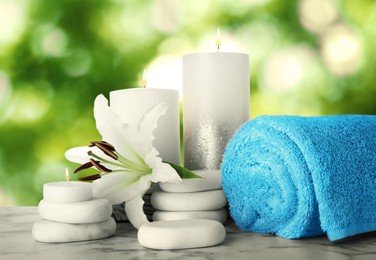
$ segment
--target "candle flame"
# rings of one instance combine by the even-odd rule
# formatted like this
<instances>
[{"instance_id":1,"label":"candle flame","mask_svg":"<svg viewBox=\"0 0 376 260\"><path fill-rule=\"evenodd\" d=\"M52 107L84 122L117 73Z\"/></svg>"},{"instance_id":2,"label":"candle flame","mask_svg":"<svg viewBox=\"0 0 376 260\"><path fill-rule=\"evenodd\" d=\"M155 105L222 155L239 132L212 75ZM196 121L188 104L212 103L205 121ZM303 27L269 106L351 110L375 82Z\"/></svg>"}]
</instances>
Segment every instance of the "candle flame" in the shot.
<instances>
[{"instance_id":1,"label":"candle flame","mask_svg":"<svg viewBox=\"0 0 376 260\"><path fill-rule=\"evenodd\" d=\"M69 182L69 180L70 178L68 169L66 167L65 174L65 181Z\"/></svg>"},{"instance_id":2,"label":"candle flame","mask_svg":"<svg viewBox=\"0 0 376 260\"><path fill-rule=\"evenodd\" d=\"M217 35L215 43L217 47L217 51L219 51L219 50L221 43L220 28L218 26L217 31Z\"/></svg>"},{"instance_id":3,"label":"candle flame","mask_svg":"<svg viewBox=\"0 0 376 260\"><path fill-rule=\"evenodd\" d=\"M147 73L146 69L144 69L142 79L142 86L145 88L146 87L148 82L147 81Z\"/></svg>"}]
</instances>

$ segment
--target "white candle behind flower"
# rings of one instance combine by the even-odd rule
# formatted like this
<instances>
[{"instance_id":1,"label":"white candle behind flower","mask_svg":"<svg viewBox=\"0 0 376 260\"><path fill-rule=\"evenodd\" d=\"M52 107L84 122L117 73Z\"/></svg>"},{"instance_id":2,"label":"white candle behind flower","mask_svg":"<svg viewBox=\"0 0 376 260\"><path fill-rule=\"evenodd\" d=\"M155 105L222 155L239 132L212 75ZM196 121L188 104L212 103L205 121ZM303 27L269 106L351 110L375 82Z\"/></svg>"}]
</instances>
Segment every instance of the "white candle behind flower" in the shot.
<instances>
[{"instance_id":1,"label":"white candle behind flower","mask_svg":"<svg viewBox=\"0 0 376 260\"><path fill-rule=\"evenodd\" d=\"M93 199L92 185L91 183L87 183L75 181L69 181L69 173L66 168L65 177L66 182L57 182L47 183L43 185L43 196L44 200L48 202L59 203L66 203L87 201Z\"/></svg>"},{"instance_id":2,"label":"white candle behind flower","mask_svg":"<svg viewBox=\"0 0 376 260\"><path fill-rule=\"evenodd\" d=\"M170 106L164 115L158 120L158 124L154 134L155 138L153 144L160 154L160 157L165 161L176 164L180 164L180 133L179 128L180 124L179 119L179 93L175 90L150 88L146 88L147 83L145 70L142 83L145 88L133 88L114 91L110 92L110 106L114 113L118 115L122 121L136 128L144 114L158 104L162 102L166 102L170 104Z\"/></svg>"},{"instance_id":3,"label":"white candle behind flower","mask_svg":"<svg viewBox=\"0 0 376 260\"><path fill-rule=\"evenodd\" d=\"M249 85L250 81L249 56L243 53L226 53L218 51L221 45L220 36L220 32L218 29L216 42L217 52L197 53L190 54L183 56L183 76L184 120L184 163L185 167L193 170L198 170L209 169L214 170L220 168L223 153L228 142L238 128L250 118L250 89Z\"/></svg>"}]
</instances>

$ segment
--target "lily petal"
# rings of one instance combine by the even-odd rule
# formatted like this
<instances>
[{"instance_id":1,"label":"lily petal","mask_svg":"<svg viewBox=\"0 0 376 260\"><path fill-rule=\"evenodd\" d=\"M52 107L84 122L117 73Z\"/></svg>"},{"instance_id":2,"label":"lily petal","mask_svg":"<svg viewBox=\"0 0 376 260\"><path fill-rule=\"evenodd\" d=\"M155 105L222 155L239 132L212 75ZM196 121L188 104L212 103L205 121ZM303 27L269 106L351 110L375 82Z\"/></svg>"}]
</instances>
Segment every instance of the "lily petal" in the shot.
<instances>
[{"instance_id":1,"label":"lily petal","mask_svg":"<svg viewBox=\"0 0 376 260\"><path fill-rule=\"evenodd\" d=\"M114 145L116 150L123 156L129 159L134 160L138 160L134 149L139 146L138 142L137 131L128 124L123 123L121 119L114 113L108 105L108 101L102 94L97 96L94 103L94 115L96 122L96 126L103 139L105 141Z\"/></svg>"},{"instance_id":2,"label":"lily petal","mask_svg":"<svg viewBox=\"0 0 376 260\"><path fill-rule=\"evenodd\" d=\"M174 168L170 165L166 163L163 163L161 158L156 156L155 155L153 151L152 151L148 154L147 154L145 158L144 157L146 163L153 169L153 171L149 179L151 181L155 183L158 182L167 182L179 183L183 182L179 175ZM143 176L140 181L143 181L146 176Z\"/></svg>"},{"instance_id":3,"label":"lily petal","mask_svg":"<svg viewBox=\"0 0 376 260\"><path fill-rule=\"evenodd\" d=\"M137 127L137 130L140 136L144 139L146 144L152 144L152 142L155 138L154 134L153 133L156 128L157 128L157 124L160 118L160 117L164 115L171 105L170 103L166 102L161 102L156 105L146 112L141 119Z\"/></svg>"},{"instance_id":4,"label":"lily petal","mask_svg":"<svg viewBox=\"0 0 376 260\"><path fill-rule=\"evenodd\" d=\"M151 181L154 182L163 182L178 183L182 183L182 180L176 171L172 167L172 166L166 163L159 163L154 169L153 167L153 172L151 175Z\"/></svg>"},{"instance_id":5,"label":"lily petal","mask_svg":"<svg viewBox=\"0 0 376 260\"><path fill-rule=\"evenodd\" d=\"M117 162L113 158L109 157L98 148L96 147L81 146L79 147L72 148L66 151L65 154L66 159L72 162L73 162L81 164L87 163L92 158L87 152L91 152L101 157L106 159L111 162L115 163ZM114 165L109 164L105 162L102 162L102 165L113 170L115 170L119 169L119 167Z\"/></svg>"},{"instance_id":6,"label":"lily petal","mask_svg":"<svg viewBox=\"0 0 376 260\"><path fill-rule=\"evenodd\" d=\"M141 195L136 196L130 200L126 201L125 204L125 211L128 218L128 219L135 228L138 229L144 224L149 223L149 222L143 210L143 208L144 202L142 198L143 194L139 194Z\"/></svg>"},{"instance_id":7,"label":"lily petal","mask_svg":"<svg viewBox=\"0 0 376 260\"><path fill-rule=\"evenodd\" d=\"M71 148L65 152L65 156L69 161L81 164L83 164L89 161L90 157L88 154L89 151L92 151L99 155L100 155L104 154L97 148L95 147L81 146L79 147Z\"/></svg>"},{"instance_id":8,"label":"lily petal","mask_svg":"<svg viewBox=\"0 0 376 260\"><path fill-rule=\"evenodd\" d=\"M140 179L141 175L119 172L114 172L109 174L101 176L103 177L93 182L93 193L94 197L98 197L107 199L111 204L119 204L125 201L127 201L142 193L145 189L142 189L138 180Z\"/></svg>"}]
</instances>

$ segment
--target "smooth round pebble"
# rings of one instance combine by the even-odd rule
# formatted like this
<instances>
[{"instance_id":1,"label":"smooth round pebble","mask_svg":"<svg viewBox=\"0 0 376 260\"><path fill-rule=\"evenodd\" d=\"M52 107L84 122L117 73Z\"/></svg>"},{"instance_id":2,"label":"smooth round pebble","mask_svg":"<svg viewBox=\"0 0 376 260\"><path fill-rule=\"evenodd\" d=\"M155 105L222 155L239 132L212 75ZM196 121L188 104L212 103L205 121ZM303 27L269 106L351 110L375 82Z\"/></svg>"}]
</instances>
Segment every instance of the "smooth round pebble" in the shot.
<instances>
[{"instance_id":1,"label":"smooth round pebble","mask_svg":"<svg viewBox=\"0 0 376 260\"><path fill-rule=\"evenodd\" d=\"M214 220L223 223L225 223L227 219L227 213L225 209L218 209L220 210L204 211L155 211L153 215L153 221L177 220L192 219L205 219Z\"/></svg>"},{"instance_id":2,"label":"smooth round pebble","mask_svg":"<svg viewBox=\"0 0 376 260\"><path fill-rule=\"evenodd\" d=\"M157 191L152 194L151 201L153 207L158 210L171 211L201 211L214 210L222 208L226 205L226 198L224 192L221 190L215 190L211 191L207 191L188 193L172 193L160 191Z\"/></svg>"},{"instance_id":3,"label":"smooth round pebble","mask_svg":"<svg viewBox=\"0 0 376 260\"><path fill-rule=\"evenodd\" d=\"M107 200L103 199L95 199L87 201L72 203L55 203L49 202L45 200L41 200L38 206L38 211L41 217L44 219L52 221L68 223L74 224L95 223L104 221L110 218L112 213L112 206Z\"/></svg>"},{"instance_id":4,"label":"smooth round pebble","mask_svg":"<svg viewBox=\"0 0 376 260\"><path fill-rule=\"evenodd\" d=\"M218 170L195 170L194 173L202 177L203 178L182 179L182 183L159 183L161 190L168 192L178 193L183 192L183 193L190 192L196 192L203 191L216 190L221 189L222 185L221 184L221 172Z\"/></svg>"},{"instance_id":5,"label":"smooth round pebble","mask_svg":"<svg viewBox=\"0 0 376 260\"><path fill-rule=\"evenodd\" d=\"M141 226L138 232L138 241L142 246L153 249L163 249L167 250L206 247L217 245L224 241L226 233L224 226L217 221L201 219L196 219L192 220L182 220L160 221L148 223Z\"/></svg>"},{"instance_id":6,"label":"smooth round pebble","mask_svg":"<svg viewBox=\"0 0 376 260\"><path fill-rule=\"evenodd\" d=\"M116 222L111 218L105 221L97 223L83 224L70 224L50 221L46 220L42 220L35 222L32 228L32 235L36 241L49 243L70 242L91 240L104 238L112 236L116 230Z\"/></svg>"}]
</instances>

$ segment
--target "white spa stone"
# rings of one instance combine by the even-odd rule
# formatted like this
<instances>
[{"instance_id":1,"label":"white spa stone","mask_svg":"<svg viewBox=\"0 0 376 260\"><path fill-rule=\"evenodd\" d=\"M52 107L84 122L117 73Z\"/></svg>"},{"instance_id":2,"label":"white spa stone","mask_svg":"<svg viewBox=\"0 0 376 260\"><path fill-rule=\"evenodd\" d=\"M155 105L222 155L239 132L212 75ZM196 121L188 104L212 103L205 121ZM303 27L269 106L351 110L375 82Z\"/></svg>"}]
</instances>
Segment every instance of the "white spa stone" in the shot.
<instances>
[{"instance_id":1,"label":"white spa stone","mask_svg":"<svg viewBox=\"0 0 376 260\"><path fill-rule=\"evenodd\" d=\"M224 226L219 222L211 220L196 219L194 220L183 220L161 221L148 223L141 226L138 232L138 240L141 245L148 248L157 249L165 249L167 250L174 249L195 248L213 246L221 243L224 241L226 233Z\"/></svg>"},{"instance_id":2,"label":"white spa stone","mask_svg":"<svg viewBox=\"0 0 376 260\"><path fill-rule=\"evenodd\" d=\"M182 183L159 183L160 187L163 191L177 193L182 192L186 193L187 192L196 192L201 191L216 190L221 189L222 185L221 184L221 172L218 170L195 170L194 173L202 177L203 178L182 179Z\"/></svg>"},{"instance_id":3,"label":"white spa stone","mask_svg":"<svg viewBox=\"0 0 376 260\"><path fill-rule=\"evenodd\" d=\"M152 194L151 199L151 203L154 208L158 210L171 211L201 211L214 210L222 208L226 205L226 200L224 192L221 190L211 190L213 191L208 191L188 193L170 193L161 191L157 191Z\"/></svg>"},{"instance_id":4,"label":"white spa stone","mask_svg":"<svg viewBox=\"0 0 376 260\"><path fill-rule=\"evenodd\" d=\"M42 242L50 243L69 242L91 240L104 238L112 236L116 230L116 222L111 217L107 220L102 222L97 223L83 224L70 224L50 221L46 220L42 220L35 222L32 228L32 234L35 240Z\"/></svg>"},{"instance_id":5,"label":"white spa stone","mask_svg":"<svg viewBox=\"0 0 376 260\"><path fill-rule=\"evenodd\" d=\"M45 200L41 200L38 206L38 211L41 217L44 219L52 221L68 223L74 224L78 224L95 223L104 221L110 218L112 211L112 206L107 200L103 199L94 199L94 200L72 203L52 203Z\"/></svg>"},{"instance_id":6,"label":"white spa stone","mask_svg":"<svg viewBox=\"0 0 376 260\"><path fill-rule=\"evenodd\" d=\"M155 211L153 215L153 221L177 220L192 219L205 219L214 220L223 223L225 223L227 218L227 213L225 209L218 209L220 210L204 211Z\"/></svg>"}]
</instances>

